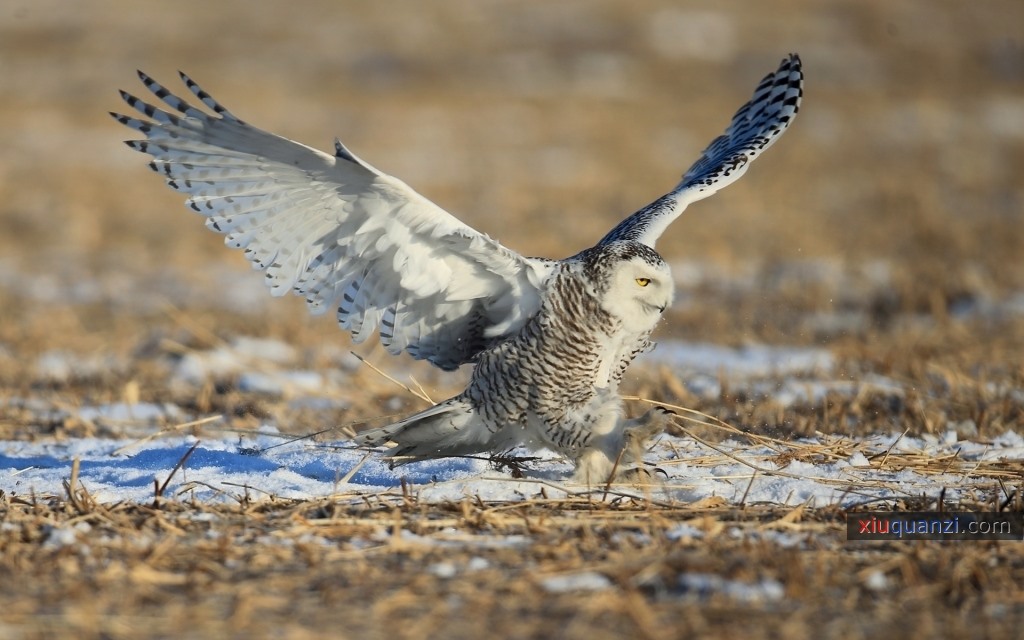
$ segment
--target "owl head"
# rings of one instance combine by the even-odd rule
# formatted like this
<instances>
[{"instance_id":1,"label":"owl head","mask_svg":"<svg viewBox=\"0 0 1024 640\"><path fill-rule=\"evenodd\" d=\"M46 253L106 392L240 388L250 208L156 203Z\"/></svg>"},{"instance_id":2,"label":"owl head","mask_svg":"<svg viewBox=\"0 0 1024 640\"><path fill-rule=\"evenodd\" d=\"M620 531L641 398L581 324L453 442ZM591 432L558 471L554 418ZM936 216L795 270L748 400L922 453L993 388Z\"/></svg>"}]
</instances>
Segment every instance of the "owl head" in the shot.
<instances>
[{"instance_id":1,"label":"owl head","mask_svg":"<svg viewBox=\"0 0 1024 640\"><path fill-rule=\"evenodd\" d=\"M630 328L639 331L651 330L673 301L674 285L669 266L654 249L634 241L617 241L596 247L591 255L587 256L586 271L594 277L594 284L602 307Z\"/></svg>"}]
</instances>

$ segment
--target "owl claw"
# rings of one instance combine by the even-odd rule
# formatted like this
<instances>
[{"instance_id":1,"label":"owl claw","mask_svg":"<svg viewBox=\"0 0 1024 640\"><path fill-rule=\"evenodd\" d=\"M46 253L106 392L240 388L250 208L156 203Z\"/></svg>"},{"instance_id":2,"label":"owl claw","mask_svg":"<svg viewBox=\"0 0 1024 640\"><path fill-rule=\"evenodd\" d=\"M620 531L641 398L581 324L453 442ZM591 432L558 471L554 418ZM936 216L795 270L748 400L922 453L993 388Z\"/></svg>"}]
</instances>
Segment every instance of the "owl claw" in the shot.
<instances>
[{"instance_id":1,"label":"owl claw","mask_svg":"<svg viewBox=\"0 0 1024 640\"><path fill-rule=\"evenodd\" d=\"M628 422L623 431L627 448L631 445L645 446L646 442L666 429L677 414L673 411L664 407L658 406L652 408L640 417Z\"/></svg>"},{"instance_id":2,"label":"owl claw","mask_svg":"<svg viewBox=\"0 0 1024 640\"><path fill-rule=\"evenodd\" d=\"M668 475L664 470L657 467L647 467L641 466L624 469L618 472L614 479L614 483L627 484L647 485L654 484L663 484Z\"/></svg>"}]
</instances>

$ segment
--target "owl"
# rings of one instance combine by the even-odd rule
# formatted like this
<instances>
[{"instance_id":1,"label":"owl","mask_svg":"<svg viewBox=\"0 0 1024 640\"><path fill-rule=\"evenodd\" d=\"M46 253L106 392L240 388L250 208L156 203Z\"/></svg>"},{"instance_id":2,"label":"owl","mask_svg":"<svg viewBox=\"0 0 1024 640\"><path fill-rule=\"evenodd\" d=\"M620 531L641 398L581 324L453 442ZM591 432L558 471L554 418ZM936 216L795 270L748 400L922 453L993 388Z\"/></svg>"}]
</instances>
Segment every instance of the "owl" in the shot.
<instances>
[{"instance_id":1,"label":"owl","mask_svg":"<svg viewBox=\"0 0 1024 640\"><path fill-rule=\"evenodd\" d=\"M639 468L644 443L666 427L671 414L658 408L628 420L617 388L633 358L653 345L648 338L673 300L674 285L668 264L654 249L657 239L690 203L707 197L741 177L752 160L776 141L799 111L803 80L800 58L793 53L759 83L751 99L736 112L725 132L713 140L673 190L623 220L593 247L561 260L524 257L464 224L399 180L366 163L336 139L333 156L249 125L220 104L183 73L184 87L209 110L194 107L140 71L141 82L166 107L157 107L122 91L124 101L145 118L111 114L117 121L143 135L127 145L153 157L149 165L171 188L188 194L186 205L261 271L272 295L291 293L304 297L312 314L334 312L340 325L359 343L375 333L390 354L405 352L445 370L474 365L467 388L456 396L392 424L357 434L357 444L375 448L394 443L387 453L397 462L505 451L520 446L558 451L574 464L574 480L587 483L609 482Z\"/></svg>"}]
</instances>

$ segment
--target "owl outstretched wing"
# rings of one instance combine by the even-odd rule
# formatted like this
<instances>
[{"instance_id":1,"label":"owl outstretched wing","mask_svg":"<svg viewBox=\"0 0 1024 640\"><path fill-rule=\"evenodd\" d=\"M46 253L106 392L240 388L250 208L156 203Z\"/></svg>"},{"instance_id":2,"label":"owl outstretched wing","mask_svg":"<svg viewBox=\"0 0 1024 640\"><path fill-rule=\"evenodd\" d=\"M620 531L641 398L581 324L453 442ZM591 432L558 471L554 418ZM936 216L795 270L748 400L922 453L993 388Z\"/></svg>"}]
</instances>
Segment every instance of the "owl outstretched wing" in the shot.
<instances>
[{"instance_id":1,"label":"owl outstretched wing","mask_svg":"<svg viewBox=\"0 0 1024 640\"><path fill-rule=\"evenodd\" d=\"M799 109L802 96L803 80L801 62L797 54L790 54L782 62L776 71L767 75L758 85L751 99L736 112L724 134L718 137L704 150L700 159L690 167L674 190L625 219L603 238L599 245L619 240L633 240L652 247L671 222L677 218L689 204L709 196L740 178L746 171L751 161L774 143L789 126Z\"/></svg>"},{"instance_id":2,"label":"owl outstretched wing","mask_svg":"<svg viewBox=\"0 0 1024 640\"><path fill-rule=\"evenodd\" d=\"M359 343L379 329L382 344L395 355L403 350L449 371L472 359L491 342L516 332L540 306L539 288L553 263L521 256L464 224L399 180L363 162L337 140L333 156L249 125L224 108L185 74L180 76L187 87L212 113L192 106L140 71L142 84L171 109L158 108L122 91L124 101L149 120L112 113L117 121L143 134L146 139L127 141L129 147L154 157L150 165L171 187L188 195L187 206L205 217L207 227L224 235L227 246L243 250L253 267L262 271L273 296L290 292L304 297L312 314L335 310L340 325Z\"/></svg>"}]
</instances>

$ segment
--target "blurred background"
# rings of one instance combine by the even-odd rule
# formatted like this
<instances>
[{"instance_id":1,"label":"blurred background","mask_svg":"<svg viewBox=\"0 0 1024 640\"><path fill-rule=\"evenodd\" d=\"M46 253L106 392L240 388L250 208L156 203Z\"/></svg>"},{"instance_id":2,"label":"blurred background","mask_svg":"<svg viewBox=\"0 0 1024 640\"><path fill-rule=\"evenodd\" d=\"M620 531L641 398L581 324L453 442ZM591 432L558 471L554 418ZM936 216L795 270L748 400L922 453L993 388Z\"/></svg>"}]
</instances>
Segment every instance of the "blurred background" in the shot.
<instances>
[{"instance_id":1,"label":"blurred background","mask_svg":"<svg viewBox=\"0 0 1024 640\"><path fill-rule=\"evenodd\" d=\"M589 246L626 215L666 192L787 52L801 54L807 78L803 109L789 133L735 185L689 209L658 244L680 283L680 301L662 332L732 345L748 341L825 345L876 370L899 368L896 347L925 344L913 357L955 353L967 375L989 362L1019 381L1024 287L1024 8L1020 1L884 0L741 2L486 0L351 2L332 0L173 2L7 0L0 9L0 378L16 388L31 384L33 358L55 349L135 355L145 353L155 334L185 330L184 343L240 332L286 336L301 345L348 344L330 320L307 319L300 300L272 301L240 255L227 249L146 166L147 158L122 146L130 133L105 113L126 110L115 90L141 91L136 68L178 89L176 70L184 70L235 113L257 126L327 151L336 135L359 156L403 180L475 228L528 255L563 257Z\"/></svg>"}]
</instances>

